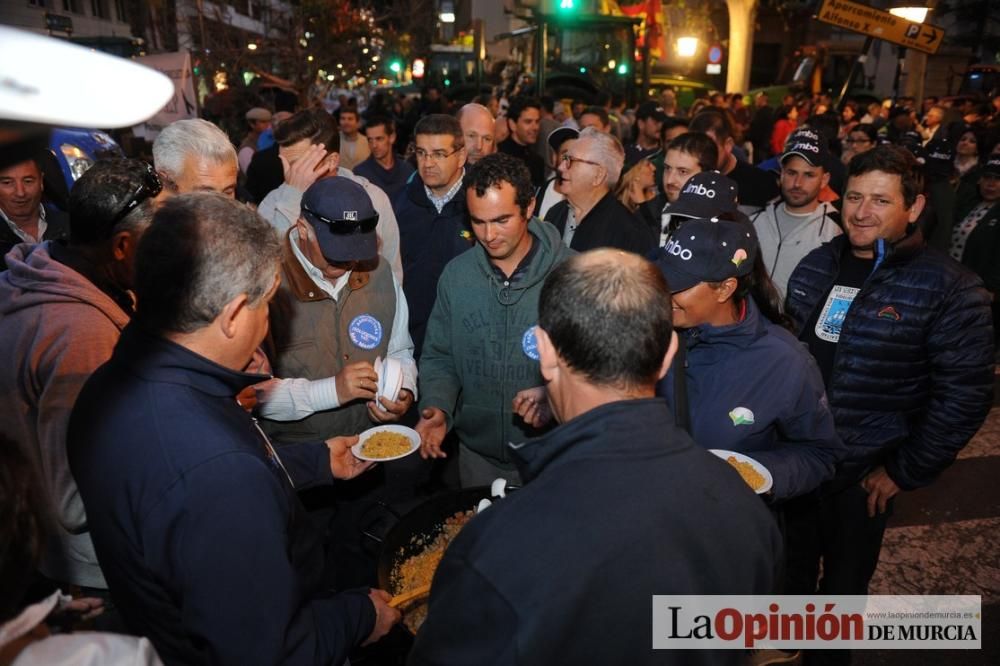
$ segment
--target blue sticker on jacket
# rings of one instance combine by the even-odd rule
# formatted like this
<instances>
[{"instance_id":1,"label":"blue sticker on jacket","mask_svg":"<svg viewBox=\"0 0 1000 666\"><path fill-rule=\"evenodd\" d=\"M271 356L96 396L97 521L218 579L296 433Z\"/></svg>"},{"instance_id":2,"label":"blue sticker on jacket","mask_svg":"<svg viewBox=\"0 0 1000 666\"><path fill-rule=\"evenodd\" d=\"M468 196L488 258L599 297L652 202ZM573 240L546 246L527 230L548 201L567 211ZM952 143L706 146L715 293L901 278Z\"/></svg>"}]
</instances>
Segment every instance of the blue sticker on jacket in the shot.
<instances>
[{"instance_id":1,"label":"blue sticker on jacket","mask_svg":"<svg viewBox=\"0 0 1000 666\"><path fill-rule=\"evenodd\" d=\"M537 361L541 358L538 351L537 339L535 335L535 326L533 325L526 330L522 338L522 348L526 356Z\"/></svg>"},{"instance_id":2,"label":"blue sticker on jacket","mask_svg":"<svg viewBox=\"0 0 1000 666\"><path fill-rule=\"evenodd\" d=\"M383 333L383 329L381 323L375 318L368 314L363 314L354 318L350 323L348 330L350 340L358 347L362 349L369 350L373 349L379 345L382 339Z\"/></svg>"}]
</instances>

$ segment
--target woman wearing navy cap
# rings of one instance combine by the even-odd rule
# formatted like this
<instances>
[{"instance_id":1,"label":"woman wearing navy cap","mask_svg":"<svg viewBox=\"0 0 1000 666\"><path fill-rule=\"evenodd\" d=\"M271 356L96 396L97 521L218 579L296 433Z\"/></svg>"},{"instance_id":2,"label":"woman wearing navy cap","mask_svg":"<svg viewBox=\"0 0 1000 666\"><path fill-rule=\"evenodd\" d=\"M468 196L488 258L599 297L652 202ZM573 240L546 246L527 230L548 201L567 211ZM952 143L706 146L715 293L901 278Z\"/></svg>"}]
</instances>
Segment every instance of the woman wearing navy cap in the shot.
<instances>
[{"instance_id":1,"label":"woman wearing navy cap","mask_svg":"<svg viewBox=\"0 0 1000 666\"><path fill-rule=\"evenodd\" d=\"M773 499L783 500L809 492L834 475L834 466L846 450L835 430L833 418L827 406L821 373L806 349L788 331L775 323L783 320L779 299L760 258L757 236L748 221L713 218L688 220L655 258L673 293L674 324L686 345L686 358L673 364L669 373L658 385L658 392L672 404L679 424L685 427L701 447L736 451L751 456L769 469L773 478Z\"/></svg>"}]
</instances>

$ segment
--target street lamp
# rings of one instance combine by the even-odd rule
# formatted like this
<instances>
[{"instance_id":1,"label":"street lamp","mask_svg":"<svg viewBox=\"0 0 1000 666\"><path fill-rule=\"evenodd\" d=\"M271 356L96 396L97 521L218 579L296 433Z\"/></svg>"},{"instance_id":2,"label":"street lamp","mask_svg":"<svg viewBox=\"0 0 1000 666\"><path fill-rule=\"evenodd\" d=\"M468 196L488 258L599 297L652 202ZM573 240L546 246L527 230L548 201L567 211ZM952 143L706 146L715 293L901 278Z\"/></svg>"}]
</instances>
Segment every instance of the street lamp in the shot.
<instances>
[{"instance_id":1,"label":"street lamp","mask_svg":"<svg viewBox=\"0 0 1000 666\"><path fill-rule=\"evenodd\" d=\"M677 41L677 51L679 56L684 57L692 57L696 54L698 46L698 38L688 36L690 37L680 37Z\"/></svg>"},{"instance_id":2,"label":"street lamp","mask_svg":"<svg viewBox=\"0 0 1000 666\"><path fill-rule=\"evenodd\" d=\"M904 19L912 23L922 24L925 20L929 9L928 7L910 6L889 8L889 12L894 15Z\"/></svg>"},{"instance_id":3,"label":"street lamp","mask_svg":"<svg viewBox=\"0 0 1000 666\"><path fill-rule=\"evenodd\" d=\"M439 18L442 23L454 23L455 21L454 3L449 0L442 0L440 4L440 9Z\"/></svg>"}]
</instances>

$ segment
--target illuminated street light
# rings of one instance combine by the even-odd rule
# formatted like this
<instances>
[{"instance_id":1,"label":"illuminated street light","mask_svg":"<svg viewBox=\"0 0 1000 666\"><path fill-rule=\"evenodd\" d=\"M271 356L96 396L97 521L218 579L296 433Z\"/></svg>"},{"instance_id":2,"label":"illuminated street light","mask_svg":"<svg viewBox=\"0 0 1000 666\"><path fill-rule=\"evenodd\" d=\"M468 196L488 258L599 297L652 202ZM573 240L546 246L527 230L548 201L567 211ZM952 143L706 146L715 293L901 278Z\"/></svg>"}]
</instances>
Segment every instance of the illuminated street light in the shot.
<instances>
[{"instance_id":1,"label":"illuminated street light","mask_svg":"<svg viewBox=\"0 0 1000 666\"><path fill-rule=\"evenodd\" d=\"M904 19L912 23L922 24L925 20L929 9L928 7L909 6L899 7L890 8L889 12L894 15Z\"/></svg>"},{"instance_id":2,"label":"illuminated street light","mask_svg":"<svg viewBox=\"0 0 1000 666\"><path fill-rule=\"evenodd\" d=\"M258 46L256 43L252 42L247 44L247 48L248 50L253 51L257 50Z\"/></svg>"},{"instance_id":3,"label":"illuminated street light","mask_svg":"<svg viewBox=\"0 0 1000 666\"><path fill-rule=\"evenodd\" d=\"M455 21L454 3L450 0L441 0L440 5L439 18L442 23L454 23Z\"/></svg>"},{"instance_id":4,"label":"illuminated street light","mask_svg":"<svg viewBox=\"0 0 1000 666\"><path fill-rule=\"evenodd\" d=\"M692 57L696 54L698 47L698 38L694 37L682 37L677 40L677 51L679 56L684 57Z\"/></svg>"}]
</instances>

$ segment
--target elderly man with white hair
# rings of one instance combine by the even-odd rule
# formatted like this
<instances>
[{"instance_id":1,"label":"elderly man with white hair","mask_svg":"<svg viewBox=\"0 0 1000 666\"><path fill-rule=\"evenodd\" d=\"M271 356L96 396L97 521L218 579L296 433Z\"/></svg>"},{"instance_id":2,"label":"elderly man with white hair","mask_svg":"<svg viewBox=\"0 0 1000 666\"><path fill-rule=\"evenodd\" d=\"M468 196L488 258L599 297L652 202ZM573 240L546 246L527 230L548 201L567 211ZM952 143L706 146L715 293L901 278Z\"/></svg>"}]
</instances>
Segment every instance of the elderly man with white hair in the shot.
<instances>
[{"instance_id":1,"label":"elderly man with white hair","mask_svg":"<svg viewBox=\"0 0 1000 666\"><path fill-rule=\"evenodd\" d=\"M157 137L153 145L154 166L164 186L161 198L198 191L215 191L235 199L239 169L236 149L224 132L212 123L202 119L182 119L174 122L164 128Z\"/></svg>"},{"instance_id":2,"label":"elderly man with white hair","mask_svg":"<svg viewBox=\"0 0 1000 666\"><path fill-rule=\"evenodd\" d=\"M560 182L559 191L565 195L566 200L554 205L545 216L545 220L554 224L559 230L565 244L571 248L580 252L602 247L612 247L643 254L656 247L656 240L631 212L614 197L613 190L619 179L625 159L624 149L617 138L593 128L586 128L580 132L579 138L562 154L558 168Z\"/></svg>"}]
</instances>

